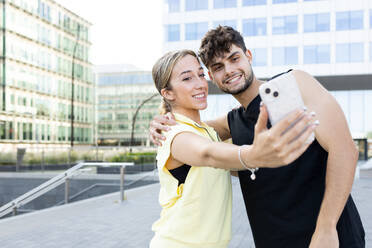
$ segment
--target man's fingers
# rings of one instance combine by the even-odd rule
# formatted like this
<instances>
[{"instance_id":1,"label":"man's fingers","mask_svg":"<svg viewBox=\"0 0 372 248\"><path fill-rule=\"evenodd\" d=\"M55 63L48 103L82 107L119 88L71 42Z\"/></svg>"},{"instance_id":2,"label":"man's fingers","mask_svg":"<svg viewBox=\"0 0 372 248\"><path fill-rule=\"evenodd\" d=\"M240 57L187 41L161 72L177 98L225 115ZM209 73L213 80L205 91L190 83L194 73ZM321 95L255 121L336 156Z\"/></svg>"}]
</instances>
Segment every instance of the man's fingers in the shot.
<instances>
[{"instance_id":1,"label":"man's fingers","mask_svg":"<svg viewBox=\"0 0 372 248\"><path fill-rule=\"evenodd\" d=\"M165 114L165 116L172 124L170 125L175 125L176 123L175 118L173 114L174 113L169 112Z\"/></svg>"},{"instance_id":2,"label":"man's fingers","mask_svg":"<svg viewBox=\"0 0 372 248\"><path fill-rule=\"evenodd\" d=\"M260 111L257 122L256 123L255 128L255 132L256 134L261 132L265 130L267 130L268 113L266 108L267 107L262 104L261 103Z\"/></svg>"},{"instance_id":3,"label":"man's fingers","mask_svg":"<svg viewBox=\"0 0 372 248\"><path fill-rule=\"evenodd\" d=\"M175 119L170 119L168 115L156 115L153 120L152 123L159 123L165 125L174 125L177 123L173 120Z\"/></svg>"},{"instance_id":4,"label":"man's fingers","mask_svg":"<svg viewBox=\"0 0 372 248\"><path fill-rule=\"evenodd\" d=\"M272 131L276 134L280 134L280 135L286 131L295 121L303 117L305 110L301 109L297 109L288 114L288 115L273 126Z\"/></svg>"},{"instance_id":5,"label":"man's fingers","mask_svg":"<svg viewBox=\"0 0 372 248\"><path fill-rule=\"evenodd\" d=\"M158 122L152 121L150 125L150 131L151 133L154 132L160 133L162 131L167 131L171 129L169 128L172 128L167 125L163 125L163 124Z\"/></svg>"},{"instance_id":6,"label":"man's fingers","mask_svg":"<svg viewBox=\"0 0 372 248\"><path fill-rule=\"evenodd\" d=\"M159 141L164 140L165 140L165 136L162 135L154 131L150 131L150 137L149 137L151 142L158 146L161 146L161 142Z\"/></svg>"}]
</instances>

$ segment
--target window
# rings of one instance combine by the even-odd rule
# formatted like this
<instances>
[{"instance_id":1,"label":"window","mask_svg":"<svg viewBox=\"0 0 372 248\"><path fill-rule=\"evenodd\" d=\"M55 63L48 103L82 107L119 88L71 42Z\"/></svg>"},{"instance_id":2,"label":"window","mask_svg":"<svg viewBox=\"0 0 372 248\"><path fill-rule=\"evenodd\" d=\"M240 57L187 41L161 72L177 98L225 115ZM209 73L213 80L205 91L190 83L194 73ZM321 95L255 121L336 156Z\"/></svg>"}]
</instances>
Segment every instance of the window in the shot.
<instances>
[{"instance_id":1,"label":"window","mask_svg":"<svg viewBox=\"0 0 372 248\"><path fill-rule=\"evenodd\" d=\"M222 8L232 8L237 7L237 0L214 0L214 7L215 9Z\"/></svg>"},{"instance_id":2,"label":"window","mask_svg":"<svg viewBox=\"0 0 372 248\"><path fill-rule=\"evenodd\" d=\"M267 0L243 0L243 6L254 6L261 5L265 5L267 4Z\"/></svg>"},{"instance_id":3,"label":"window","mask_svg":"<svg viewBox=\"0 0 372 248\"><path fill-rule=\"evenodd\" d=\"M328 13L323 13L321 14L314 14L304 15L304 32L322 32L329 31L330 29L330 14Z\"/></svg>"},{"instance_id":4,"label":"window","mask_svg":"<svg viewBox=\"0 0 372 248\"><path fill-rule=\"evenodd\" d=\"M180 0L167 0L168 2L168 12L170 13L179 12L180 10Z\"/></svg>"},{"instance_id":5,"label":"window","mask_svg":"<svg viewBox=\"0 0 372 248\"><path fill-rule=\"evenodd\" d=\"M337 31L348 30L352 30L363 29L363 11L348 11L344 12L336 12L336 29Z\"/></svg>"},{"instance_id":6,"label":"window","mask_svg":"<svg viewBox=\"0 0 372 248\"><path fill-rule=\"evenodd\" d=\"M274 66L279 65L289 65L298 64L298 48L296 47L280 47L276 48L273 48L272 53L272 63Z\"/></svg>"},{"instance_id":7,"label":"window","mask_svg":"<svg viewBox=\"0 0 372 248\"><path fill-rule=\"evenodd\" d=\"M336 44L336 62L339 63L348 63L363 62L364 60L363 47L363 43L345 43L343 44Z\"/></svg>"},{"instance_id":8,"label":"window","mask_svg":"<svg viewBox=\"0 0 372 248\"><path fill-rule=\"evenodd\" d=\"M304 46L304 64L313 64L330 63L330 45L316 45L312 46Z\"/></svg>"},{"instance_id":9,"label":"window","mask_svg":"<svg viewBox=\"0 0 372 248\"><path fill-rule=\"evenodd\" d=\"M266 18L256 18L254 19L247 19L243 20L243 36L259 36L266 35L266 22L267 24Z\"/></svg>"},{"instance_id":10,"label":"window","mask_svg":"<svg viewBox=\"0 0 372 248\"><path fill-rule=\"evenodd\" d=\"M288 34L297 33L297 16L284 16L280 17L273 17L273 21L272 26L273 24L272 30L272 34L276 35L277 34Z\"/></svg>"},{"instance_id":11,"label":"window","mask_svg":"<svg viewBox=\"0 0 372 248\"><path fill-rule=\"evenodd\" d=\"M253 58L252 65L255 66L266 66L267 64L267 49L265 48L253 48L255 49L251 49L252 55L252 60Z\"/></svg>"},{"instance_id":12,"label":"window","mask_svg":"<svg viewBox=\"0 0 372 248\"><path fill-rule=\"evenodd\" d=\"M180 39L180 25L178 24L172 24L168 25L165 25L166 33L165 31L166 35L165 40L169 42L174 41L179 41Z\"/></svg>"},{"instance_id":13,"label":"window","mask_svg":"<svg viewBox=\"0 0 372 248\"><path fill-rule=\"evenodd\" d=\"M201 39L208 30L208 23L206 22L202 22L200 23L192 23L186 24L186 34L185 36L186 40L197 40Z\"/></svg>"},{"instance_id":14,"label":"window","mask_svg":"<svg viewBox=\"0 0 372 248\"><path fill-rule=\"evenodd\" d=\"M204 10L208 9L208 0L186 0L185 2L186 7L186 11Z\"/></svg>"},{"instance_id":15,"label":"window","mask_svg":"<svg viewBox=\"0 0 372 248\"><path fill-rule=\"evenodd\" d=\"M235 29L237 28L237 21L235 20L223 20L219 21L215 21L213 22L213 26L215 29L218 25L225 26L229 26Z\"/></svg>"},{"instance_id":16,"label":"window","mask_svg":"<svg viewBox=\"0 0 372 248\"><path fill-rule=\"evenodd\" d=\"M297 2L297 0L273 0L273 4L290 3L295 2Z\"/></svg>"}]
</instances>

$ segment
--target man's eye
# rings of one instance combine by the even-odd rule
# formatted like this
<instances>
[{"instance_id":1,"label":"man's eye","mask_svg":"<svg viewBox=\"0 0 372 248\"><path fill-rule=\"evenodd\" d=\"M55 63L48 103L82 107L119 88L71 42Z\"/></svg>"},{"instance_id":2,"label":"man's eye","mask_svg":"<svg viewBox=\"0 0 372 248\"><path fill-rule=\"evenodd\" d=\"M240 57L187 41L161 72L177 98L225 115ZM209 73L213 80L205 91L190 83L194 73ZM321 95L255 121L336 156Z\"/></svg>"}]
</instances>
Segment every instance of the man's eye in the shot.
<instances>
[{"instance_id":1,"label":"man's eye","mask_svg":"<svg viewBox=\"0 0 372 248\"><path fill-rule=\"evenodd\" d=\"M205 76L204 72L203 74L202 72L199 76L204 78Z\"/></svg>"},{"instance_id":2,"label":"man's eye","mask_svg":"<svg viewBox=\"0 0 372 248\"><path fill-rule=\"evenodd\" d=\"M232 58L233 61L237 61L239 58L240 57L236 57Z\"/></svg>"},{"instance_id":3,"label":"man's eye","mask_svg":"<svg viewBox=\"0 0 372 248\"><path fill-rule=\"evenodd\" d=\"M218 71L223 68L221 67L223 66L217 66L219 67L214 67L214 71Z\"/></svg>"}]
</instances>

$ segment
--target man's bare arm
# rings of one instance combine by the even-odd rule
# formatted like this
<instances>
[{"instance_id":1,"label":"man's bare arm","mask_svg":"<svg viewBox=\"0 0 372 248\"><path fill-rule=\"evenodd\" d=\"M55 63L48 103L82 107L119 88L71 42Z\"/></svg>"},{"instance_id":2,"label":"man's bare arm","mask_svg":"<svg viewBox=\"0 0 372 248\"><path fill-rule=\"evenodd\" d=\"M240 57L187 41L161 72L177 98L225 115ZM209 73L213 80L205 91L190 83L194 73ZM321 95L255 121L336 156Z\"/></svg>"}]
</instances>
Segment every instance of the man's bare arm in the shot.
<instances>
[{"instance_id":1,"label":"man's bare arm","mask_svg":"<svg viewBox=\"0 0 372 248\"><path fill-rule=\"evenodd\" d=\"M212 120L206 121L206 124L211 127L213 127L223 141L228 139L232 137L231 136L227 118L227 114L225 115L220 117L214 120Z\"/></svg>"},{"instance_id":2,"label":"man's bare arm","mask_svg":"<svg viewBox=\"0 0 372 248\"><path fill-rule=\"evenodd\" d=\"M319 127L315 130L316 137L321 146L328 152L328 157L326 175L326 189L317 221L316 229L312 239L310 247L338 247L338 238L336 229L336 225L345 205L351 190L354 177L358 154L350 133L345 117L340 107L332 95L317 82L313 77L306 73L301 71L294 71L293 73L299 85L305 104L310 111L315 111L320 122Z\"/></svg>"}]
</instances>

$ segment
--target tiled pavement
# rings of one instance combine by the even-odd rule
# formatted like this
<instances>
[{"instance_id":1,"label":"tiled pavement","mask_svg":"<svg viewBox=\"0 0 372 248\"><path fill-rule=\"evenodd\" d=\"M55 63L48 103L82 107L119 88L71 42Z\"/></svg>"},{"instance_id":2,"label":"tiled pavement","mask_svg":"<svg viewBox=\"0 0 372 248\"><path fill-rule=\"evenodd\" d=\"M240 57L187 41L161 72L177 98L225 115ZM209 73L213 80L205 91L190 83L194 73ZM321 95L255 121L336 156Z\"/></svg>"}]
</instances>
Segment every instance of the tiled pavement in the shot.
<instances>
[{"instance_id":1,"label":"tiled pavement","mask_svg":"<svg viewBox=\"0 0 372 248\"><path fill-rule=\"evenodd\" d=\"M126 191L127 200L122 203L118 202L119 194L115 193L67 205L0 220L0 248L56 248L71 248L87 247L94 248L109 248L113 247L136 248L147 247L152 236L151 225L159 216L160 208L157 201L159 185L155 184ZM372 173L368 171L361 171L361 178L356 180L353 189L353 196L358 207L365 227L367 247L372 247ZM233 237L229 247L233 248L254 247L237 178L233 180L234 203L233 212Z\"/></svg>"}]
</instances>

